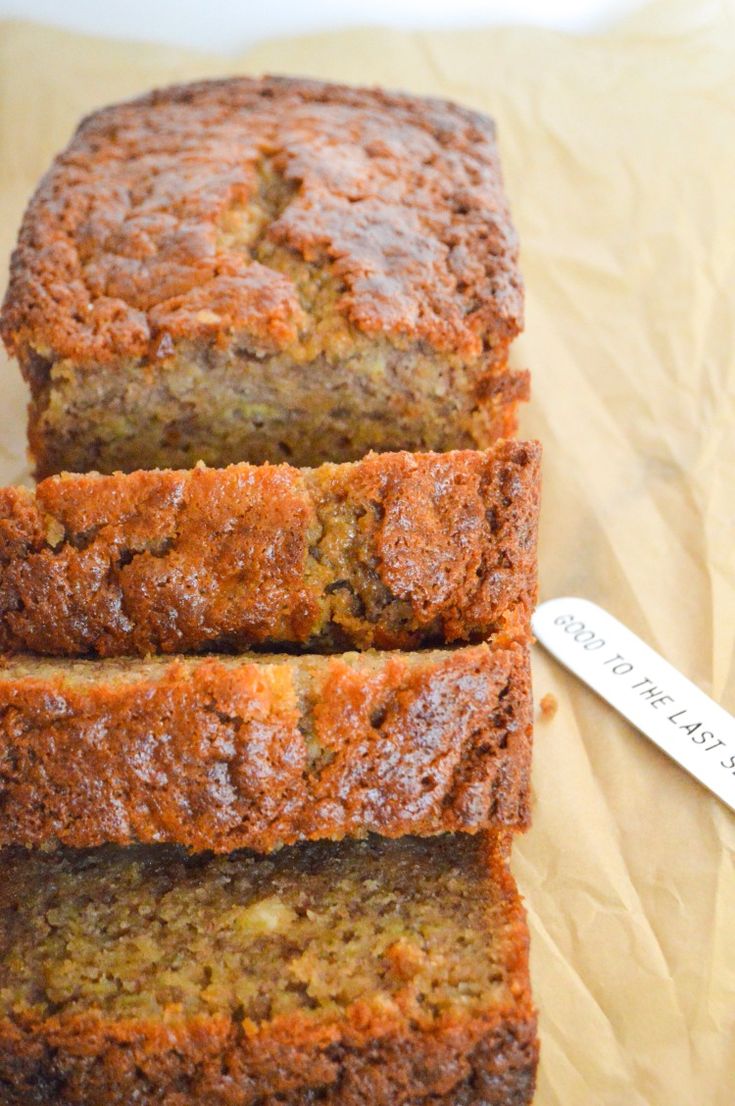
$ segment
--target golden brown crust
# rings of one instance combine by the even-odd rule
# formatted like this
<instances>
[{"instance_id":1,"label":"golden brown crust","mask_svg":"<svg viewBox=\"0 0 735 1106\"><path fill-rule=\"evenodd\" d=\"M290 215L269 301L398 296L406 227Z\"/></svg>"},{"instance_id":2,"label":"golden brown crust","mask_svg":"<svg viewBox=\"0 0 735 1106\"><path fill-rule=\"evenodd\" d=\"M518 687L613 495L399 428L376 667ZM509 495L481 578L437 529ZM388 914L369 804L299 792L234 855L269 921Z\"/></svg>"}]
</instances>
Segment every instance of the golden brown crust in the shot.
<instances>
[{"instance_id":1,"label":"golden brown crust","mask_svg":"<svg viewBox=\"0 0 735 1106\"><path fill-rule=\"evenodd\" d=\"M497 1013L492 1019L436 1027L433 1031L372 1025L372 1034L347 1025L317 1041L293 1018L275 1034L247 1038L233 1023L208 1020L177 1033L173 1028L130 1027L119 1033L108 1023L67 1026L52 1023L19 1025L0 1020L0 1081L7 1106L128 1106L133 1101L140 1106L265 1106L310 1106L315 1102L336 1106L458 1106L531 1106L538 1055L536 1021L529 998Z\"/></svg>"},{"instance_id":2,"label":"golden brown crust","mask_svg":"<svg viewBox=\"0 0 735 1106\"><path fill-rule=\"evenodd\" d=\"M522 903L505 862L505 840L488 835L476 839L485 872L477 881L477 894L487 910L501 990L483 1011L454 1008L432 1018L412 1018L394 1008L371 1005L368 995L325 1019L313 1020L301 1010L256 1024L221 1015L187 1017L115 1019L102 1013L65 1014L63 1009L46 1014L17 1009L0 1019L0 1087L9 1106L127 1106L133 1100L141 1106L196 1106L204 1101L212 1106L308 1106L316 1101L332 1106L420 1106L528 1106L533 1096L538 1048L528 974L528 935ZM21 855L11 849L2 899L5 910L19 892L13 888L13 867L25 864ZM46 879L53 881L53 855L40 863L50 866Z\"/></svg>"},{"instance_id":3,"label":"golden brown crust","mask_svg":"<svg viewBox=\"0 0 735 1106\"><path fill-rule=\"evenodd\" d=\"M265 851L300 840L364 835L372 831L389 837L482 829L492 824L521 828L527 823L531 742L530 677L527 651L521 647L491 649L485 644L442 653L252 660L151 661L128 665L122 679L114 663L85 662L38 665L32 657L0 674L0 843L35 847L57 842L68 846L168 842L220 853L244 847Z\"/></svg>"},{"instance_id":4,"label":"golden brown crust","mask_svg":"<svg viewBox=\"0 0 735 1106\"><path fill-rule=\"evenodd\" d=\"M311 81L267 77L260 80L241 78L173 87L98 112L84 120L68 149L57 158L28 207L14 256L2 324L5 343L16 353L32 349L51 361L65 358L82 365L165 358L178 340L229 342L234 336L258 350L283 350L304 339L310 329L310 312L291 276L270 262L272 250L327 270L340 289L338 313L357 333L423 343L466 359L479 358L487 348L504 348L521 327L522 293L516 262L517 247L504 196L492 121L483 116L443 101Z\"/></svg>"},{"instance_id":5,"label":"golden brown crust","mask_svg":"<svg viewBox=\"0 0 735 1106\"><path fill-rule=\"evenodd\" d=\"M210 649L236 649L276 642L327 652L351 647L410 648L422 643L481 639L498 632L527 639L536 590L536 531L539 489L540 448L536 443L502 442L490 452L372 455L357 463L301 471L288 466L232 466L226 470L157 471L111 476L64 476L45 480L33 494L18 488L0 489L0 649L62 655L195 652Z\"/></svg>"}]
</instances>

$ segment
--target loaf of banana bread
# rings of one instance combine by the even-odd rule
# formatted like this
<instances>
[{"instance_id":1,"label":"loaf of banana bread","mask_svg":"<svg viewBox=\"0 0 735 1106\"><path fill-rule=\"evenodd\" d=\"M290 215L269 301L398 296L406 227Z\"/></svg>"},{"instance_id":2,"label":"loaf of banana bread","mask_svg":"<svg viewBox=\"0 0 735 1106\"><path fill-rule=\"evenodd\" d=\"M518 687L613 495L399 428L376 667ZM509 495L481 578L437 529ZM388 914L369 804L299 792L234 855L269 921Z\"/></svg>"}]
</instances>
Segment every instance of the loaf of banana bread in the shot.
<instances>
[{"instance_id":1,"label":"loaf of banana bread","mask_svg":"<svg viewBox=\"0 0 735 1106\"><path fill-rule=\"evenodd\" d=\"M266 859L244 851L214 858L157 846L42 853L11 849L0 855L0 1096L7 1106L304 1106L527 1106L532 1096L537 1045L527 971L527 934L523 910L499 843L481 834L308 844L286 848Z\"/></svg>"},{"instance_id":2,"label":"loaf of banana bread","mask_svg":"<svg viewBox=\"0 0 735 1106\"><path fill-rule=\"evenodd\" d=\"M332 652L354 647L409 648L425 643L483 639L496 632L525 639L536 594L536 537L540 452L538 444L506 441L486 452L463 451L444 454L374 454L356 463L300 470L287 465L254 467L242 463L228 468L51 477L31 492L23 488L0 488L0 650L55 655L109 655L235 650L279 644Z\"/></svg>"},{"instance_id":3,"label":"loaf of banana bread","mask_svg":"<svg viewBox=\"0 0 735 1106\"><path fill-rule=\"evenodd\" d=\"M514 431L516 402L527 395L527 375L507 367L508 346L523 324L516 241L504 195L492 120L447 102L304 80L238 78L175 87L97 112L85 120L44 178L23 219L2 318L2 334L31 388L29 435L38 478L57 472L173 467L287 460L301 466L359 458L371 450L444 450L482 445Z\"/></svg>"},{"instance_id":4,"label":"loaf of banana bread","mask_svg":"<svg viewBox=\"0 0 735 1106\"><path fill-rule=\"evenodd\" d=\"M392 837L501 826L523 828L528 820L532 721L528 652L524 647L494 648L484 644L436 652L346 654L340 657L223 657L95 661L18 658L0 666L0 845L44 846L57 841L70 846L164 842L220 852L244 847L266 851L301 840L365 835L371 831Z\"/></svg>"}]
</instances>

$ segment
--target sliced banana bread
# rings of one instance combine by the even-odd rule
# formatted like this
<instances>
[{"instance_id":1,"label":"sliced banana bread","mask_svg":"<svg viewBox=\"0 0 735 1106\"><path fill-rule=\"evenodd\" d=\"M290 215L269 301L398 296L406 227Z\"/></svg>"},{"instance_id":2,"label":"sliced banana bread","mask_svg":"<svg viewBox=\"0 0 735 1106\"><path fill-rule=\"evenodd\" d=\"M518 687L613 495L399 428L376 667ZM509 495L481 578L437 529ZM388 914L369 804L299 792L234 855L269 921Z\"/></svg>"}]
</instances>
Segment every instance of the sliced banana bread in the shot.
<instances>
[{"instance_id":1,"label":"sliced banana bread","mask_svg":"<svg viewBox=\"0 0 735 1106\"><path fill-rule=\"evenodd\" d=\"M301 840L363 835L372 831L391 837L500 826L523 828L528 821L532 718L528 653L524 647L494 648L484 644L439 652L346 654L339 657L225 657L90 661L17 659L0 668L0 845L42 846L53 841L80 848L111 842L171 842L196 850L224 852L243 847L264 851Z\"/></svg>"},{"instance_id":2,"label":"sliced banana bread","mask_svg":"<svg viewBox=\"0 0 735 1106\"><path fill-rule=\"evenodd\" d=\"M373 454L357 463L300 470L287 465L254 467L243 463L228 468L51 477L32 492L22 488L0 488L0 650L74 656L244 650L254 645L293 646L318 652L359 648L411 648L421 644L483 639L496 632L527 639L536 590L536 547L540 446L508 440L485 452Z\"/></svg>"},{"instance_id":3,"label":"sliced banana bread","mask_svg":"<svg viewBox=\"0 0 735 1106\"><path fill-rule=\"evenodd\" d=\"M29 853L16 849L0 854L0 1093L7 1106L306 1106L527 1106L532 1096L537 1047L527 970L527 934L523 909L498 843L481 834L310 844L286 848L268 858L241 852L224 857L190 856L170 846L107 847L84 852Z\"/></svg>"},{"instance_id":4,"label":"sliced banana bread","mask_svg":"<svg viewBox=\"0 0 735 1106\"><path fill-rule=\"evenodd\" d=\"M304 80L239 78L170 88L91 114L42 180L23 220L2 319L2 333L31 387L29 438L39 478L55 472L173 467L287 460L299 465L358 459L370 450L438 450L483 446L514 431L516 404L527 395L527 375L507 367L508 345L522 327L523 295L517 264L517 244L504 195L493 123L483 115L443 101Z\"/></svg>"}]
</instances>

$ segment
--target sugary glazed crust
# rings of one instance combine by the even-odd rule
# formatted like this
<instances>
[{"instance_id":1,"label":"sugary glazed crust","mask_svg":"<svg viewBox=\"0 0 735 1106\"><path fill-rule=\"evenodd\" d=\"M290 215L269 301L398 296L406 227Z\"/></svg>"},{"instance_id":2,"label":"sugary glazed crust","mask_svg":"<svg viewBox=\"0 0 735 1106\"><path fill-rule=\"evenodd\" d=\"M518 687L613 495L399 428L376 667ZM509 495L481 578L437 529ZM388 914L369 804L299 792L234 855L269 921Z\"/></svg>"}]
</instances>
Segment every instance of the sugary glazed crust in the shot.
<instances>
[{"instance_id":1,"label":"sugary glazed crust","mask_svg":"<svg viewBox=\"0 0 735 1106\"><path fill-rule=\"evenodd\" d=\"M536 1023L528 977L528 933L523 906L513 879L505 864L508 838L489 835L482 841L489 882L477 892L491 896L499 961L508 996L483 1014L452 1011L422 1026L395 1010L380 1010L366 998L349 1006L336 1021L312 1022L302 1014L286 1015L258 1026L222 1016L164 1023L143 1020L109 1021L103 1015L65 1018L61 1013L43 1019L27 1014L0 1019L0 1090L8 1106L130 1106L201 1106L311 1106L316 1102L342 1106L529 1106L533 1096L538 1050Z\"/></svg>"},{"instance_id":2,"label":"sugary glazed crust","mask_svg":"<svg viewBox=\"0 0 735 1106\"><path fill-rule=\"evenodd\" d=\"M169 842L200 851L227 852L241 847L264 851L301 840L379 834L390 837L483 829L491 825L521 828L528 822L532 718L528 653L522 646L493 650L485 644L440 653L290 659L279 661L142 661L121 679L113 662L76 662L95 671L76 683L58 662L58 673L35 674L33 657L26 660L22 675L0 674L0 843L37 847L56 842L81 849L111 841L119 844Z\"/></svg>"},{"instance_id":3,"label":"sugary glazed crust","mask_svg":"<svg viewBox=\"0 0 735 1106\"><path fill-rule=\"evenodd\" d=\"M56 159L30 203L21 227L3 314L2 331L7 347L27 361L31 351L50 361L67 358L80 365L166 357L178 340L241 341L258 350L285 350L302 342L319 324L320 309L289 274L288 259L320 268L338 292L336 315L359 334L420 342L467 360L481 357L486 349L506 346L522 326L522 288L517 266L517 246L505 199L492 120L446 101L306 80L265 77L213 81L173 87L96 112L83 121L68 148Z\"/></svg>"},{"instance_id":4,"label":"sugary glazed crust","mask_svg":"<svg viewBox=\"0 0 735 1106\"><path fill-rule=\"evenodd\" d=\"M494 633L526 640L536 593L536 540L540 471L539 444L507 441L486 452L371 455L358 463L299 470L291 467L235 465L223 470L151 471L109 476L64 476L46 479L33 493L19 488L0 489L0 650L74 656L242 650L274 642L333 652L353 647L412 648L419 644L485 639Z\"/></svg>"}]
</instances>

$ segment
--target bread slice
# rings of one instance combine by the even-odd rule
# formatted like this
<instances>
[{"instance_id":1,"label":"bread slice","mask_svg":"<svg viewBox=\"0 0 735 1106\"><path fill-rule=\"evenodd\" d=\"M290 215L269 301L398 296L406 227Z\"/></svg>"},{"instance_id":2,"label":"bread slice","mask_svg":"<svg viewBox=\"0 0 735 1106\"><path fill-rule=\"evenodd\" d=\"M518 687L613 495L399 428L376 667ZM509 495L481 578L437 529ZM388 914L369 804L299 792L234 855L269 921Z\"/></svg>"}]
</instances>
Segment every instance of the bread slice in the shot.
<instances>
[{"instance_id":1,"label":"bread slice","mask_svg":"<svg viewBox=\"0 0 735 1106\"><path fill-rule=\"evenodd\" d=\"M39 478L60 471L107 471L271 461L305 465L358 459L370 450L471 448L514 433L516 403L527 396L527 375L508 366L508 345L522 327L523 293L517 262L517 241L505 200L493 122L479 113L433 99L303 80L242 78L174 87L93 113L44 177L23 220L2 318L2 334L32 390L29 435Z\"/></svg>"},{"instance_id":2,"label":"bread slice","mask_svg":"<svg viewBox=\"0 0 735 1106\"><path fill-rule=\"evenodd\" d=\"M56 655L180 653L290 646L319 652L371 647L398 648L484 638L497 632L527 640L536 590L536 532L539 490L540 446L507 440L486 452L372 454L358 463L299 470L288 465L142 472L130 474L51 477L32 492L18 487L0 490L0 650Z\"/></svg>"},{"instance_id":3,"label":"bread slice","mask_svg":"<svg viewBox=\"0 0 735 1106\"><path fill-rule=\"evenodd\" d=\"M487 836L457 836L303 844L264 858L248 853L193 858L168 846L32 853L12 849L0 857L0 1087L7 1106L151 1106L164 1103L173 1106L366 1106L526 1106L532 1098L537 1047L527 970L527 934L522 905L505 865L501 843Z\"/></svg>"},{"instance_id":4,"label":"bread slice","mask_svg":"<svg viewBox=\"0 0 735 1106\"><path fill-rule=\"evenodd\" d=\"M243 847L266 851L300 840L364 835L371 831L390 836L481 829L490 825L524 828L528 820L532 720L529 664L526 648L479 645L437 652L348 654L338 657L223 657L92 661L17 659L0 667L0 845L42 846L55 841L79 848L111 842L172 842L196 850L226 851Z\"/></svg>"}]
</instances>

